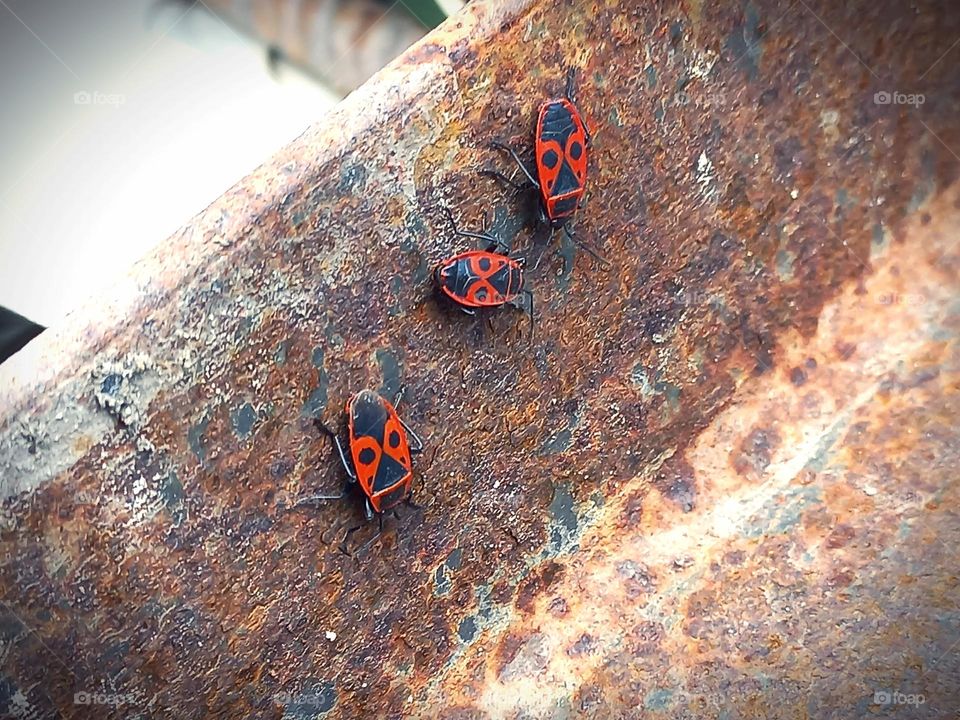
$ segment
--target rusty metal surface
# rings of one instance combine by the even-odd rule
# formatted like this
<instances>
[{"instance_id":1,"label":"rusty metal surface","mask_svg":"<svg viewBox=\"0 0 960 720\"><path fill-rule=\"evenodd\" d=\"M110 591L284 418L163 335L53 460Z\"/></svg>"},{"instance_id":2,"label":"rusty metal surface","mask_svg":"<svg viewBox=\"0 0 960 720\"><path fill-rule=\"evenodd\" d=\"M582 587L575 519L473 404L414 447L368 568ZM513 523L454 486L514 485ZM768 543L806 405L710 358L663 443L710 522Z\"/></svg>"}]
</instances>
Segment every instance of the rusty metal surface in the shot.
<instances>
[{"instance_id":1,"label":"rusty metal surface","mask_svg":"<svg viewBox=\"0 0 960 720\"><path fill-rule=\"evenodd\" d=\"M0 368L2 674L0 703L14 717L340 717L523 718L950 717L957 710L960 636L957 571L960 380L960 214L957 52L960 18L940 5L785 3L512 2L472 5L387 68L319 124L212 205L105 297L89 304ZM613 263L607 273L558 240L532 279L540 309L535 338L528 344L522 313L499 312L488 327L436 305L427 282L431 264L455 249L440 206L473 224L492 205L498 228L523 248L531 233L508 215L517 206L475 169L502 160L484 148L490 138L526 139L539 100L561 89L565 65L581 68L579 101L596 129L589 195L576 225ZM406 386L404 417L427 437L427 453L415 463L422 513L406 514L358 561L336 551L340 535L361 516L356 503L289 512L297 497L339 488L337 461L311 418L336 422L347 394L365 386L389 392ZM925 94L922 106L874 103L880 91Z\"/></svg>"}]
</instances>

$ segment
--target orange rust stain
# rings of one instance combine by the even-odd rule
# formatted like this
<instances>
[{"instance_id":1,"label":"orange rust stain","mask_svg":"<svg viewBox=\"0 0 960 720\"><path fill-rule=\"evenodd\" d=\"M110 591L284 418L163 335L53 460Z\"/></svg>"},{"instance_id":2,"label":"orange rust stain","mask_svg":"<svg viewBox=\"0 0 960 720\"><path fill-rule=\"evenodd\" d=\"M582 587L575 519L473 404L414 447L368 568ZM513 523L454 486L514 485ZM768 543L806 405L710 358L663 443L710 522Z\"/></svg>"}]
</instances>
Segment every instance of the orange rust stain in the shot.
<instances>
[{"instance_id":1,"label":"orange rust stain","mask_svg":"<svg viewBox=\"0 0 960 720\"><path fill-rule=\"evenodd\" d=\"M771 548L775 582L782 587L804 586L812 574L828 595L846 603L852 598L845 590L858 580L858 567L869 561L850 554L858 543L856 518L876 512L869 488L823 480L844 472L843 460L852 450L841 445L862 417L888 417L891 404L880 402L883 379L931 352L926 319L919 312L890 317L864 300L888 292L892 284L948 300L949 284L941 286L942 253L952 252L945 243L933 249L922 235L900 248L901 271L895 275L881 259L864 283L866 295L851 287L824 310L817 333L806 342L789 336L775 352L792 360L783 372L767 374L742 385L735 407L719 416L683 455L693 470L698 496L696 509L687 512L656 489L643 496L641 522L635 527L616 522L633 493L626 490L610 498L580 544L580 553L554 562L565 568L539 597L526 598L524 591L492 657L470 650L434 691L452 699L458 696L455 679L467 666L486 667L481 696L474 706L495 717L523 710L538 718L573 687L591 688L590 680L628 637L640 637L639 651L652 643L655 651L692 662L737 649L726 633L740 633L739 621L716 624L715 609L729 604L720 585L705 585L707 575L730 562L734 578L762 567L761 542L782 521L784 543L794 534L780 495L799 492L815 492L813 503L798 519L797 538L812 560ZM765 634L757 639L772 652L785 650L784 633ZM890 441L898 453L908 452L910 429L901 427ZM799 391L789 372L790 365L811 369ZM757 437L765 417L779 418L771 437ZM763 596L754 597L755 622L770 613ZM882 520L873 529L874 541L893 542ZM836 343L865 350L862 354L843 352L837 365ZM791 620L773 616L761 624L788 627ZM767 524L764 533L751 540L751 526L758 521ZM922 398L904 395L900 401L907 410ZM885 331L877 337L877 322Z\"/></svg>"}]
</instances>

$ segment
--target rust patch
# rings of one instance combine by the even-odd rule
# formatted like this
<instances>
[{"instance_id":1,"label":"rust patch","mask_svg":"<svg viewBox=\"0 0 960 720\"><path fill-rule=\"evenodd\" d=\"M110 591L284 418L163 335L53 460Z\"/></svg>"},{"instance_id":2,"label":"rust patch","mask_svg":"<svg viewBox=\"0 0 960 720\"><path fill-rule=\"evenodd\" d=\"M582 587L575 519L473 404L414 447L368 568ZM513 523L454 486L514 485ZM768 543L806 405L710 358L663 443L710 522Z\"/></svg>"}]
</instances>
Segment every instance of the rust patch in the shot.
<instances>
[{"instance_id":1,"label":"rust patch","mask_svg":"<svg viewBox=\"0 0 960 720\"><path fill-rule=\"evenodd\" d=\"M532 571L518 586L515 607L522 612L528 612L532 610L534 601L539 597L545 594L555 582L563 576L564 567L555 561L547 561L541 566L535 567Z\"/></svg>"},{"instance_id":2,"label":"rust patch","mask_svg":"<svg viewBox=\"0 0 960 720\"><path fill-rule=\"evenodd\" d=\"M302 136L235 187L133 270L130 281L82 309L0 368L0 574L12 640L0 681L23 694L24 714L128 716L130 706L76 707L77 691L134 692L153 717L276 717L325 711L329 717L505 717L810 716L863 716L883 687L924 693L933 716L957 696L954 607L957 485L957 178L960 108L946 53L960 32L959 19L924 1L906 18L900 3L699 5L508 0L475 3ZM578 100L595 128L587 201L573 227L612 263L605 272L558 233L529 279L537 297L537 330L528 340L523 317L503 311L478 322L433 302L428 268L466 244L451 236L440 206L473 224L492 206L496 228L523 254L533 244L532 209L476 169L508 166L486 144L497 136L528 150L536 106L561 88L569 65L578 68ZM428 442L414 466L417 509L403 510L358 558L339 553L339 541L364 518L359 503L331 502L291 509L306 494L339 492L343 470L314 422L339 423L345 399L361 387L395 390L406 387L402 415ZM918 85L932 98L921 109L873 102L875 92ZM377 534L372 523L350 536L355 548ZM842 41L825 27L858 29Z\"/></svg>"}]
</instances>

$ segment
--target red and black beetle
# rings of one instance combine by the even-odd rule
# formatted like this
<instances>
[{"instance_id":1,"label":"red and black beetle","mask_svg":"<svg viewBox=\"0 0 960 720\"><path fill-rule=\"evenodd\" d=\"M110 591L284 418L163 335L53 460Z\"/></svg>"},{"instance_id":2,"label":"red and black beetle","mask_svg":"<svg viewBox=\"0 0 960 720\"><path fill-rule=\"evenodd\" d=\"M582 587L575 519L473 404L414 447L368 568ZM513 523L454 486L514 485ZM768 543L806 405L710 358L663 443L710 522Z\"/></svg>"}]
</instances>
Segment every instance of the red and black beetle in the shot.
<instances>
[{"instance_id":1,"label":"red and black beetle","mask_svg":"<svg viewBox=\"0 0 960 720\"><path fill-rule=\"evenodd\" d=\"M297 505L312 503L319 500L335 500L346 496L354 482L358 484L365 498L365 513L368 521L376 515L379 520L379 531L364 547L370 544L382 531L384 514L402 503L416 507L412 502L412 455L422 452L424 442L398 415L394 405L371 390L362 390L347 400L349 462L338 435L318 420L317 425L326 434L333 439L348 477L342 492L337 495L315 495L300 500ZM346 538L363 525L359 525L348 530L341 547L345 551ZM417 444L410 445L408 434ZM399 404L402 390L394 403Z\"/></svg>"},{"instance_id":2,"label":"red and black beetle","mask_svg":"<svg viewBox=\"0 0 960 720\"><path fill-rule=\"evenodd\" d=\"M507 252L508 248L496 237L486 232L477 233L460 230L448 210L447 215L457 236L484 240L489 243L486 249L465 251L442 260L434 269L434 280L439 291L455 303L467 314L474 314L476 309L501 306L507 304L520 306L517 300L522 294L528 298L532 334L534 319L533 293L524 287L524 271L522 259L510 257Z\"/></svg>"},{"instance_id":3,"label":"red and black beetle","mask_svg":"<svg viewBox=\"0 0 960 720\"><path fill-rule=\"evenodd\" d=\"M567 224L580 206L586 187L588 153L591 137L585 122L573 98L575 72L572 68L568 71L565 97L544 102L539 107L535 138L536 173L531 173L513 149L498 141L491 142L491 146L508 152L526 177L526 182L518 183L499 172L491 170L481 171L511 186L518 192L528 189L540 189L539 221L553 232L561 227L569 238L585 249L597 260L605 265L610 265L590 247L575 236ZM539 265L542 252L535 265Z\"/></svg>"}]
</instances>

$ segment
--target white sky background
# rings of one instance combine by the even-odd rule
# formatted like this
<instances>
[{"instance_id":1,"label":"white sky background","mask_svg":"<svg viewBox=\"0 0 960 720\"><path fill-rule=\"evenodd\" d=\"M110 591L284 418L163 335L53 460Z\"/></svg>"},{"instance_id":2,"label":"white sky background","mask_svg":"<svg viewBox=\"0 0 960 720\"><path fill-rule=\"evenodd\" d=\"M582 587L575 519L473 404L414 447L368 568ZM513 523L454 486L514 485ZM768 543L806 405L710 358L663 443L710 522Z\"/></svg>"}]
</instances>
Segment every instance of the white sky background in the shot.
<instances>
[{"instance_id":1,"label":"white sky background","mask_svg":"<svg viewBox=\"0 0 960 720\"><path fill-rule=\"evenodd\" d=\"M265 47L241 36L201 8L184 13L185 4L152 0L136 0L120 3L103 0L0 0L0 229L0 304L44 325L56 324L65 313L99 290L313 122L318 121L337 100L330 92L286 66L275 79L267 68ZM90 104L75 103L77 92L91 93ZM110 104L109 95L121 95L122 104Z\"/></svg>"}]
</instances>

